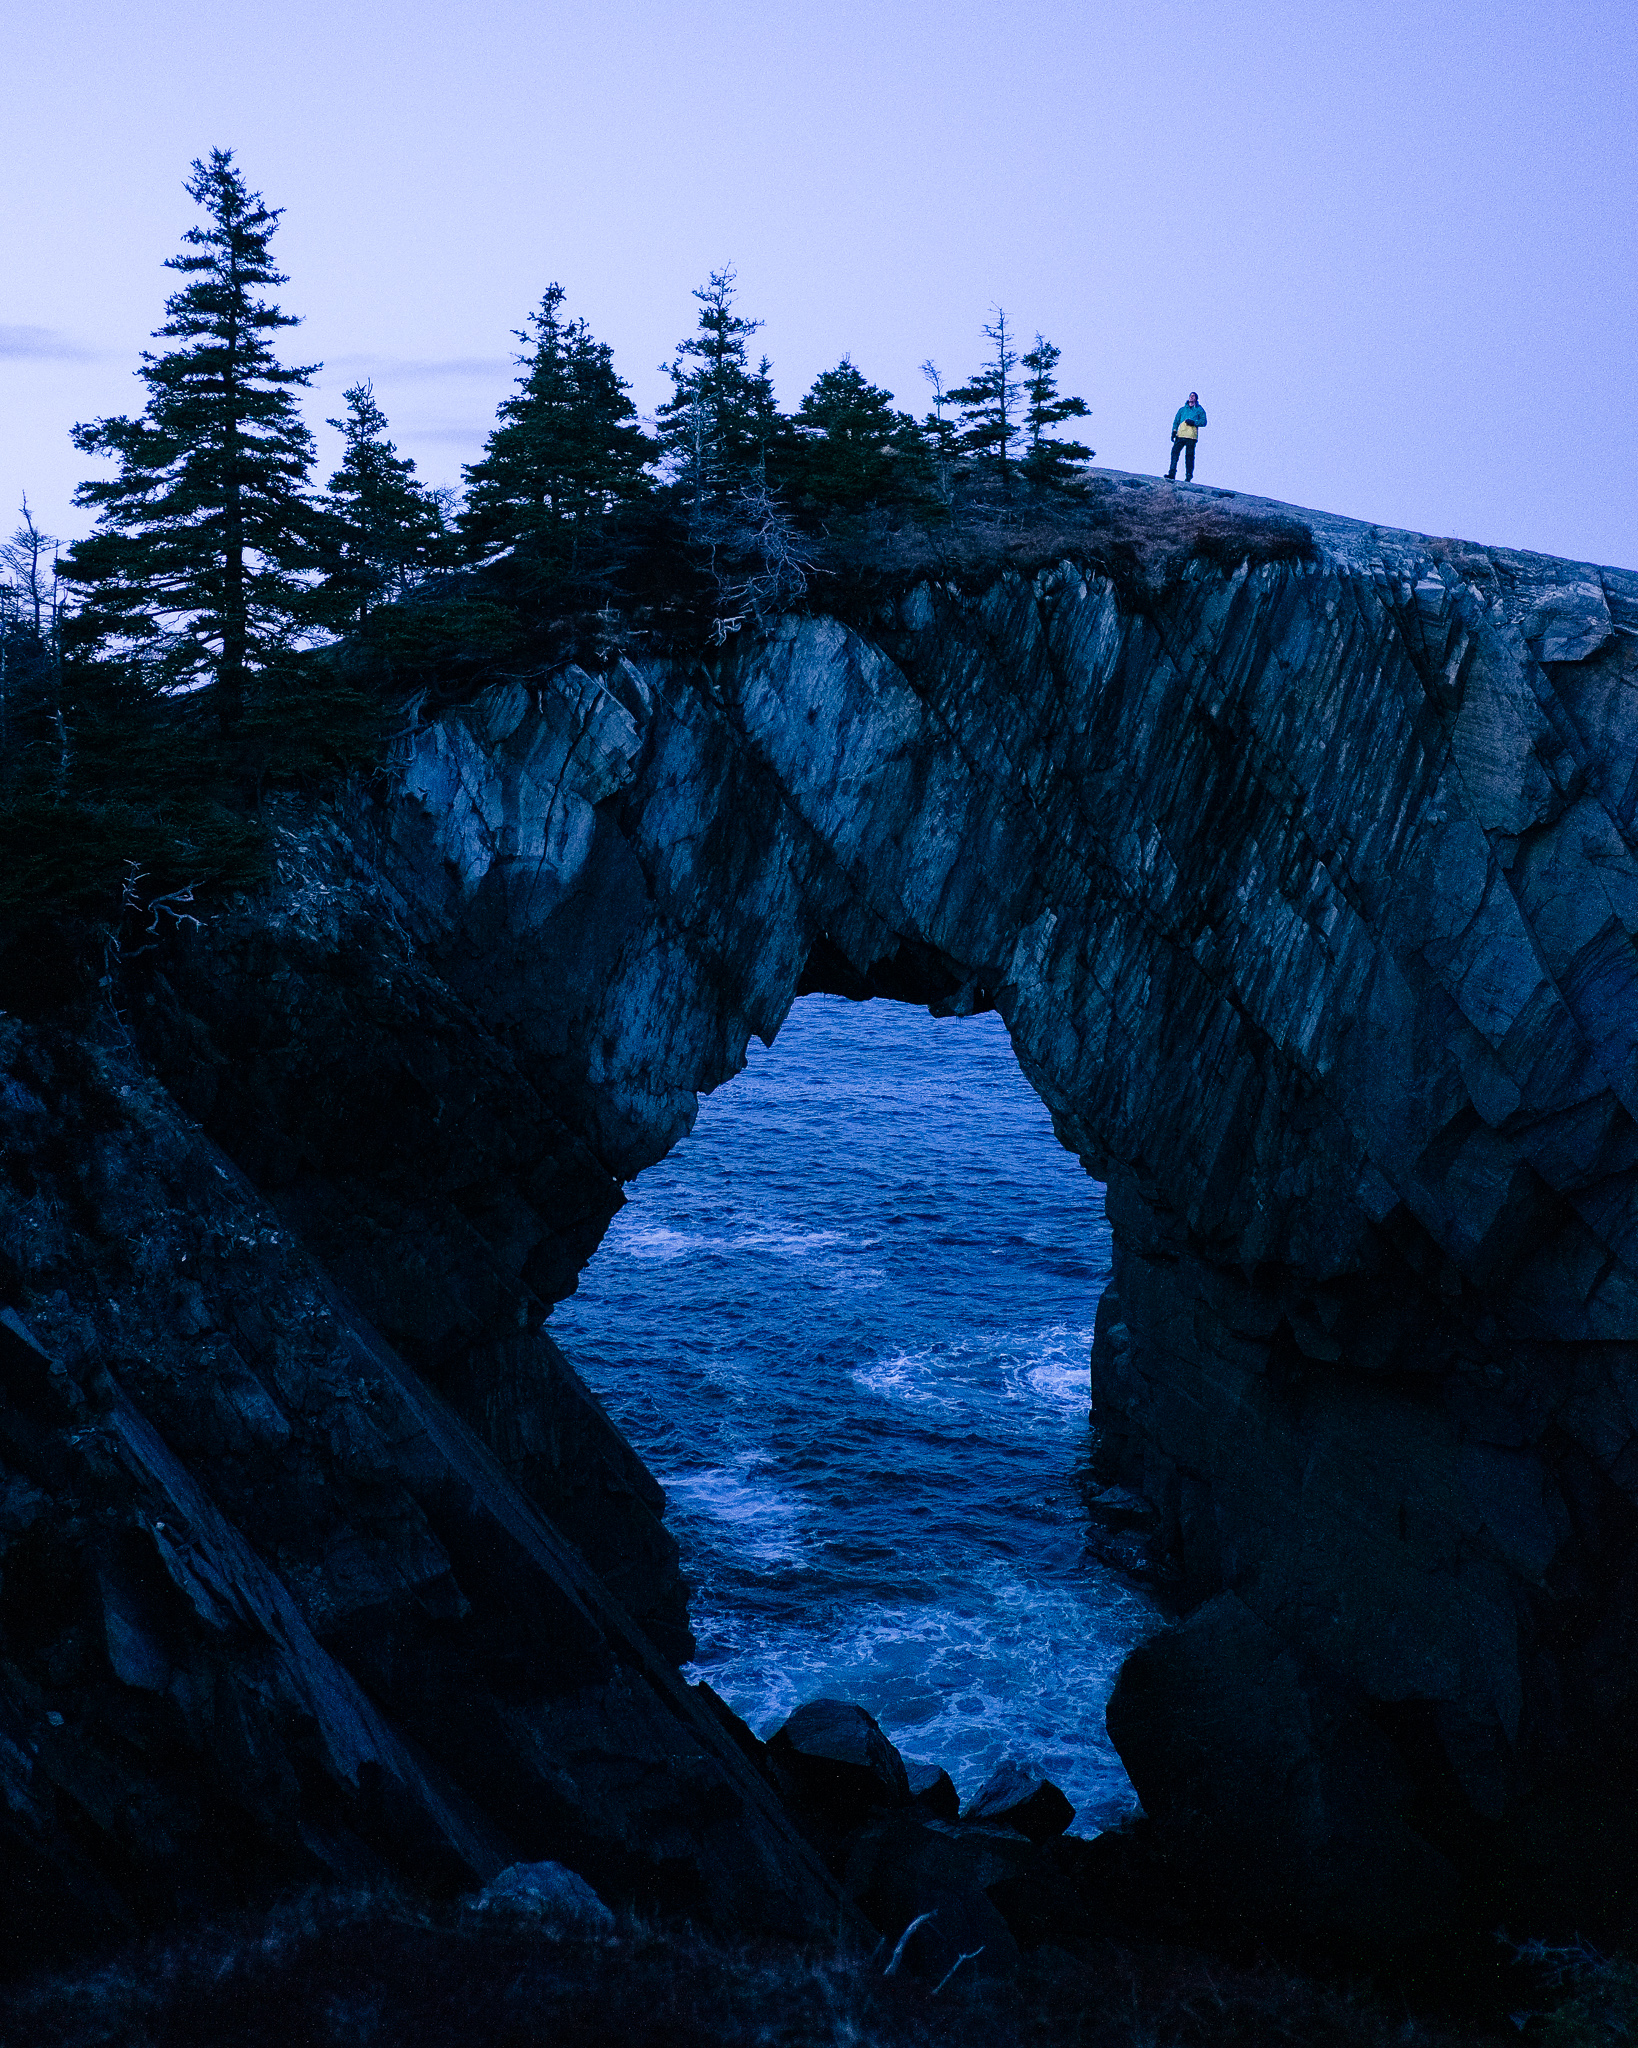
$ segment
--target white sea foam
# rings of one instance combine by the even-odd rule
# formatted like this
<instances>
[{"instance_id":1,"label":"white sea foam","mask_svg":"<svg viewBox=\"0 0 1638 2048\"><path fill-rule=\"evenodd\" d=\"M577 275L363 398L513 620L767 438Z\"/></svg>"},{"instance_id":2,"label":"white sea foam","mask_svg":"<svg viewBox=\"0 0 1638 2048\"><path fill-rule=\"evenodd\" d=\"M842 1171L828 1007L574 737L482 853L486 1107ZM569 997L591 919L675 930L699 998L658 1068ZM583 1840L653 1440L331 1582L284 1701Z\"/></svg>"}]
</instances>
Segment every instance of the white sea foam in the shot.
<instances>
[{"instance_id":1,"label":"white sea foam","mask_svg":"<svg viewBox=\"0 0 1638 2048\"><path fill-rule=\"evenodd\" d=\"M751 1250L770 1251L788 1257L802 1258L822 1249L847 1242L847 1234L841 1231L755 1228L738 1232L720 1241L722 1249L730 1251Z\"/></svg>"},{"instance_id":2,"label":"white sea foam","mask_svg":"<svg viewBox=\"0 0 1638 2048\"><path fill-rule=\"evenodd\" d=\"M1059 1324L1029 1335L1020 1335L1008 1341L1001 1355L1001 1370L1008 1398L1038 1401L1073 1414L1085 1414L1090 1402L1089 1361L1093 1330Z\"/></svg>"},{"instance_id":3,"label":"white sea foam","mask_svg":"<svg viewBox=\"0 0 1638 2048\"><path fill-rule=\"evenodd\" d=\"M960 1411L959 1390L951 1390L941 1369L941 1353L933 1350L897 1352L856 1370L851 1376L854 1384L882 1399L953 1415Z\"/></svg>"},{"instance_id":4,"label":"white sea foam","mask_svg":"<svg viewBox=\"0 0 1638 2048\"><path fill-rule=\"evenodd\" d=\"M844 1245L851 1251L869 1250L877 1240L850 1241L847 1233L838 1230L758 1227L733 1231L689 1230L662 1223L620 1219L611 1228L606 1250L614 1256L651 1264L704 1256L726 1258L745 1253L762 1253L793 1261L804 1261Z\"/></svg>"},{"instance_id":5,"label":"white sea foam","mask_svg":"<svg viewBox=\"0 0 1638 2048\"><path fill-rule=\"evenodd\" d=\"M654 1263L665 1263L697 1254L707 1241L701 1234L660 1224L637 1224L623 1225L617 1221L610 1233L610 1249L618 1256Z\"/></svg>"},{"instance_id":6,"label":"white sea foam","mask_svg":"<svg viewBox=\"0 0 1638 2048\"><path fill-rule=\"evenodd\" d=\"M952 1416L983 1407L987 1398L1028 1403L1070 1420L1083 1416L1089 1404L1088 1361L1092 1331L1058 1324L1033 1332L1012 1332L964 1340L945 1346L895 1351L853 1372L853 1384L881 1398Z\"/></svg>"},{"instance_id":7,"label":"white sea foam","mask_svg":"<svg viewBox=\"0 0 1638 2048\"><path fill-rule=\"evenodd\" d=\"M822 1695L854 1699L872 1711L905 1753L939 1760L968 1797L1006 1753L1030 1754L1060 1784L1077 1808L1076 1832L1094 1833L1136 1803L1120 1762L1102 1729L1102 1712L1123 1654L1153 1623L1147 1604L1109 1583L1045 1588L991 1561L978 1570L969 1600L928 1605L884 1602L814 1621L796 1640L783 1629L769 1633L743 1612L694 1614L702 1648L697 1670L765 1737L803 1700Z\"/></svg>"},{"instance_id":8,"label":"white sea foam","mask_svg":"<svg viewBox=\"0 0 1638 2048\"><path fill-rule=\"evenodd\" d=\"M757 1477L758 1467L772 1462L760 1454L748 1453L733 1464L666 1476L664 1483L669 1502L735 1528L735 1548L761 1565L796 1558L800 1545L796 1527L810 1512L806 1503Z\"/></svg>"}]
</instances>

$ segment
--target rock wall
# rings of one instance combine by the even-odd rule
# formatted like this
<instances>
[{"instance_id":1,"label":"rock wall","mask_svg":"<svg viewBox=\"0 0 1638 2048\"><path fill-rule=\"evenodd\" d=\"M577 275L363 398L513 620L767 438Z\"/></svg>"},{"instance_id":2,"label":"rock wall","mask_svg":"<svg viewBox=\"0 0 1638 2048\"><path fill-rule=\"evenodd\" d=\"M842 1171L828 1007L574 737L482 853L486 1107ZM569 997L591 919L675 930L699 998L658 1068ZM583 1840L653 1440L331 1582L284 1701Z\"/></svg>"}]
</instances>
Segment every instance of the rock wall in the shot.
<instances>
[{"instance_id":1,"label":"rock wall","mask_svg":"<svg viewBox=\"0 0 1638 2048\"><path fill-rule=\"evenodd\" d=\"M1143 1494L1191 1621L1147 1650L1111 1713L1142 1794L1181 1855L1231 1869L1274 1918L1305 1897L1325 1927L1371 1919L1365 1890L1391 1883L1414 1918L1503 1875L1515 1891L1609 1869L1635 1692L1638 1363L1633 1239L1638 577L1315 518L1312 563L1195 563L1160 589L1100 573L1072 547L1034 574L922 578L861 625L804 616L703 660L512 676L413 733L391 778L320 814L289 806L277 886L155 951L118 1022L180 1131L189 1117L249 1177L240 1193L308 1266L394 1404L421 1403L578 1570L575 1591L651 1711L731 1772L706 1711L631 1643L687 1649L682 1593L655 1490L540 1327L617 1208L620 1184L660 1157L804 988L1000 1011L1061 1136L1107 1184L1118 1258L1091 1365L1107 1477ZM385 1592L357 1562L366 1512L349 1501L323 1546L289 1538L297 1467L255 1435L204 1478L342 1672L418 1744L484 1826L504 1826L512 1774L569 1771L543 1709L472 1745L451 1717L418 1712L427 1658L486 1656L480 1693L503 1695L510 1576L433 1528L445 1567L402 1507ZM665 1827L631 1790L666 1744L589 1648L575 1682L618 1753L574 1823L630 1894ZM164 1434L181 1413L105 1319L75 1352L44 1313L54 1287L83 1320L95 1290L72 1243L13 1286L29 1331L69 1372L101 1373ZM281 1310L269 1352L236 1337L225 1379L193 1331L172 1376L214 1415L245 1371L297 1438L346 1399L277 1391ZM678 1898L718 1885L708 1799L691 1807ZM777 1893L788 1918L820 1911L821 1878L791 1863ZM182 1227L159 1227L147 1290L179 1284ZM772 1868L777 1824L741 1785L741 1812ZM544 1620L517 1637L519 1673L557 1653ZM1220 496L1252 554L1265 506ZM539 1807L530 1850L577 1863ZM394 1450L383 1498L424 1485ZM103 1623L101 1681L132 1691ZM753 1913L744 1888L720 1892L727 1918Z\"/></svg>"}]
</instances>

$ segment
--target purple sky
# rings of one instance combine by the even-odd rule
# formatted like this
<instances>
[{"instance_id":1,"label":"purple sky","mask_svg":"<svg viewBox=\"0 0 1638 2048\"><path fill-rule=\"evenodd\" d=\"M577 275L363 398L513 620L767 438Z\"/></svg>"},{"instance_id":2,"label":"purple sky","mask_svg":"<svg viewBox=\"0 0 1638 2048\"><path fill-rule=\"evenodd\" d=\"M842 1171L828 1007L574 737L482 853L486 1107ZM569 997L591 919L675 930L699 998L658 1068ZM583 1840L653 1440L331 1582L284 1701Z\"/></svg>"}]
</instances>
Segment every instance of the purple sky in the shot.
<instances>
[{"instance_id":1,"label":"purple sky","mask_svg":"<svg viewBox=\"0 0 1638 2048\"><path fill-rule=\"evenodd\" d=\"M302 328L284 338L288 358L325 360L310 417L340 412L343 386L371 374L397 440L431 482L458 483L510 382L511 335L552 278L607 342L645 411L668 389L656 367L693 323L692 287L731 260L787 407L844 352L918 414L927 400L917 366L930 354L953 381L974 369L991 306L1062 346L1065 387L1087 397L1100 465L1162 470L1172 413L1192 386L1208 409L1199 478L1391 524L1638 566L1630 411L1638 285L1638 7L1622 4L1333 5L1331 0L1014 0L793 0L471 0L364 8L341 0L75 0L8 41L0 273L0 527L25 488L43 523L66 535L86 528L69 497L86 465L66 439L72 421L141 405L130 371L174 279L160 267L195 214L181 187L190 159L223 144L286 220L275 245Z\"/></svg>"}]
</instances>

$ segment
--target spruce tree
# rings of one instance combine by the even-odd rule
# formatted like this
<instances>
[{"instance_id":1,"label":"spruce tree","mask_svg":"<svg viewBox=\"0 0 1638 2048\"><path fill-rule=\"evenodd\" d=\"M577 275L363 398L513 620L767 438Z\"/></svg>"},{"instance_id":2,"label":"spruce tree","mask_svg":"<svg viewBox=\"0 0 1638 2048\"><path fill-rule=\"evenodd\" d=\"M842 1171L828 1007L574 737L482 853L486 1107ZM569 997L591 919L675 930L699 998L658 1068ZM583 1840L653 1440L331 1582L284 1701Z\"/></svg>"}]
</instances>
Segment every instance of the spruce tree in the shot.
<instances>
[{"instance_id":1,"label":"spruce tree","mask_svg":"<svg viewBox=\"0 0 1638 2048\"><path fill-rule=\"evenodd\" d=\"M945 393L947 400L960 408L964 418L955 442L958 452L984 462L995 462L1003 490L1010 487L1009 450L1019 431L1016 414L1019 387L1012 374L1019 362L1003 308L997 308L994 324L986 324L983 331L995 352L968 384Z\"/></svg>"},{"instance_id":2,"label":"spruce tree","mask_svg":"<svg viewBox=\"0 0 1638 2048\"><path fill-rule=\"evenodd\" d=\"M764 477L767 447L779 428L768 359L763 357L754 372L748 365L747 341L764 324L733 312L735 274L731 266L712 273L707 286L694 291L700 305L697 332L679 343L677 357L663 368L673 379L673 395L658 412L661 446L670 458L676 478L691 493L697 513L710 498L721 499L737 483Z\"/></svg>"},{"instance_id":3,"label":"spruce tree","mask_svg":"<svg viewBox=\"0 0 1638 2048\"><path fill-rule=\"evenodd\" d=\"M1059 395L1056 372L1062 351L1037 332L1034 347L1023 354L1026 452L1021 466L1032 484L1063 486L1074 482L1079 467L1092 460L1095 451L1078 442L1049 439L1052 430L1070 418L1089 417L1090 409L1081 397Z\"/></svg>"},{"instance_id":4,"label":"spruce tree","mask_svg":"<svg viewBox=\"0 0 1638 2048\"><path fill-rule=\"evenodd\" d=\"M478 559L511 548L527 578L552 583L573 566L580 544L607 513L651 489L647 468L656 449L640 428L627 386L615 371L611 349L594 339L584 321L563 318L564 287L554 281L517 339L523 344L517 391L503 402L480 461L466 467L467 500L458 522L470 553Z\"/></svg>"},{"instance_id":5,"label":"spruce tree","mask_svg":"<svg viewBox=\"0 0 1638 2048\"><path fill-rule=\"evenodd\" d=\"M149 689L170 690L210 682L223 726L236 722L254 677L280 665L313 616L310 572L318 566L317 515L305 492L315 447L295 402L318 366L283 367L271 347L277 331L299 323L259 294L287 282L268 252L281 215L247 187L228 150L194 162L186 188L208 217L184 235L188 250L166 261L188 281L166 301L166 321L154 337L179 344L163 354L145 351L139 373L149 394L140 416L101 419L72 429L79 450L117 461L118 476L81 484L75 502L98 511L96 531L70 549L63 575L81 594L64 634L73 651L117 660Z\"/></svg>"},{"instance_id":6,"label":"spruce tree","mask_svg":"<svg viewBox=\"0 0 1638 2048\"><path fill-rule=\"evenodd\" d=\"M345 391L346 416L327 421L345 437L344 459L328 485L327 574L320 594L327 619L338 627L362 627L374 605L397 598L441 560L446 527L437 498L416 478L414 460L400 456L387 436L387 419L375 398L372 383L366 381Z\"/></svg>"},{"instance_id":7,"label":"spruce tree","mask_svg":"<svg viewBox=\"0 0 1638 2048\"><path fill-rule=\"evenodd\" d=\"M882 496L893 486L905 430L911 424L892 410L893 393L871 384L846 356L836 367L821 373L803 399L792 422L795 432L787 453L782 450L781 471L788 468L793 486L823 504L854 508Z\"/></svg>"}]
</instances>

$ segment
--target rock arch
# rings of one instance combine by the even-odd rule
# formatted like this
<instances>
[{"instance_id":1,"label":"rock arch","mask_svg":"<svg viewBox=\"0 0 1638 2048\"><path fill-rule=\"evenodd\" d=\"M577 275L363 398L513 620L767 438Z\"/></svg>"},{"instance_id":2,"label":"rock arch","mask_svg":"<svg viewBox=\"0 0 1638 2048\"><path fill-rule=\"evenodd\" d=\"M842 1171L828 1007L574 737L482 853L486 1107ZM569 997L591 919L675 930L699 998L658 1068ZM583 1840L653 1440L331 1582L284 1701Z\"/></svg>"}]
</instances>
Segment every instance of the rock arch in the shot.
<instances>
[{"instance_id":1,"label":"rock arch","mask_svg":"<svg viewBox=\"0 0 1638 2048\"><path fill-rule=\"evenodd\" d=\"M1638 712L1638 578L1320 520L1318 560L1224 570L1203 561L1145 604L1071 557L974 588L926 579L862 624L795 618L705 664L636 663L501 686L421 734L382 830L413 934L465 1000L545 1073L596 1157L625 1179L674 1142L694 1106L806 987L999 1010L1061 1136L1108 1185L1119 1260L1091 1365L1109 1467L1154 1503L1192 1604L1230 1592L1317 1699L1334 1694L1395 1749L1399 1806L1458 1863L1493 1857L1497 1830L1524 1813L1546 1862L1575 1856L1565 1774L1609 1746L1637 1683L1630 1555L1638 1474L1638 1321L1631 1190L1638 1161L1638 869L1631 853ZM1138 1744L1156 1801L1174 1764Z\"/></svg>"},{"instance_id":2,"label":"rock arch","mask_svg":"<svg viewBox=\"0 0 1638 2048\"><path fill-rule=\"evenodd\" d=\"M687 1612L657 1490L541 1328L638 1174L807 986L999 1011L1061 1137L1107 1183L1118 1258L1090 1368L1109 1469L1148 1498L1192 1611L1127 1669L1114 1714L1144 1797L1174 1839L1263 1914L1392 1935L1457 1895L1559 1899L1573 1921L1638 1833L1626 1738L1638 1682L1637 1034L1638 577L1315 518L1311 559L1256 562L1267 509L1238 501L1204 557L1162 587L1069 545L1036 568L925 577L863 618L794 617L710 656L511 676L417 726L392 773L334 803L275 798L276 879L143 957L116 1026L0 1019L0 1221L9 1296L0 1326L0 1455L28 1526L4 1564L0 1857L15 1940L166 1914L206 1867L239 1885L398 1866L481 1880L508 1855L567 1860L615 1898L788 1930L848 1911L730 1723L677 1680Z\"/></svg>"}]
</instances>

